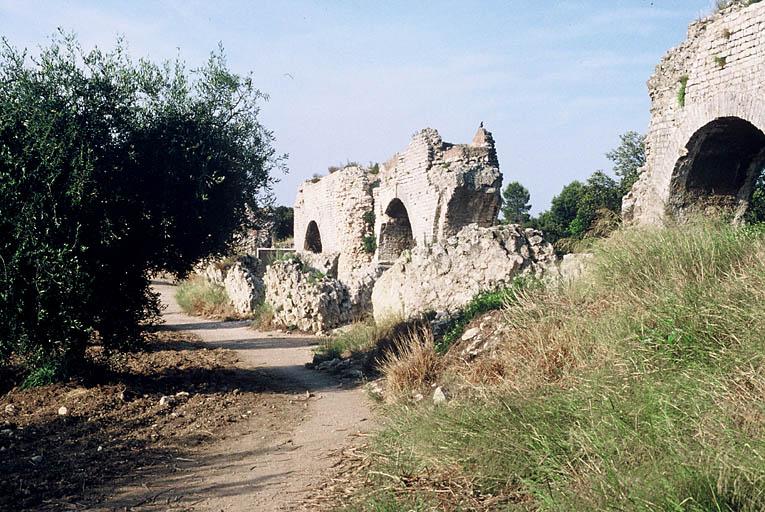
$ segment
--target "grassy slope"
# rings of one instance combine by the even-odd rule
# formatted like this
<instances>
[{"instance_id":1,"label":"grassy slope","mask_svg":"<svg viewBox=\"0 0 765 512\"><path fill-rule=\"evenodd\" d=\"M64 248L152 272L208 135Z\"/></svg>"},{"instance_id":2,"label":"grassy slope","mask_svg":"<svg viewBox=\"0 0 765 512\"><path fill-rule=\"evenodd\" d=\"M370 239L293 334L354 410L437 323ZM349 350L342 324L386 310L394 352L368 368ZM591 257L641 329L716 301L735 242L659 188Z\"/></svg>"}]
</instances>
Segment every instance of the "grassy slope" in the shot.
<instances>
[{"instance_id":1,"label":"grassy slope","mask_svg":"<svg viewBox=\"0 0 765 512\"><path fill-rule=\"evenodd\" d=\"M371 492L349 509L368 510L490 509L495 510L765 510L765 234L762 230L699 225L660 231L623 231L596 247L597 265L588 279L564 290L530 291L507 309L508 338L492 363L502 382L473 388L473 392L439 408L426 403L390 406L390 422L374 442ZM464 376L475 372L465 368L451 370Z\"/></svg>"}]
</instances>

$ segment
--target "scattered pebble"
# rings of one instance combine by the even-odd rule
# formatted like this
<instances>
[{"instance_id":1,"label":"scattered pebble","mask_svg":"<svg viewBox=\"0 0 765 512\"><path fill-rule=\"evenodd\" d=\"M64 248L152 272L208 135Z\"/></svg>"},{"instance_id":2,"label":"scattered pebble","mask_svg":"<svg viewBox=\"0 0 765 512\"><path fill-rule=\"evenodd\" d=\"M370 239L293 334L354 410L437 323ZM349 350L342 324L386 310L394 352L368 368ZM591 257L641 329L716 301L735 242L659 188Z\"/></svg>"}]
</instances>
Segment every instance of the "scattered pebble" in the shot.
<instances>
[{"instance_id":1,"label":"scattered pebble","mask_svg":"<svg viewBox=\"0 0 765 512\"><path fill-rule=\"evenodd\" d=\"M58 415L61 416L67 416L69 412L67 407L63 406L61 406L58 410Z\"/></svg>"},{"instance_id":2,"label":"scattered pebble","mask_svg":"<svg viewBox=\"0 0 765 512\"><path fill-rule=\"evenodd\" d=\"M175 402L175 398L171 396L162 396L159 401L159 405L162 406L167 406L171 405Z\"/></svg>"},{"instance_id":3,"label":"scattered pebble","mask_svg":"<svg viewBox=\"0 0 765 512\"><path fill-rule=\"evenodd\" d=\"M439 404L444 403L447 401L448 397L446 392L442 387L438 386L435 390L433 396L433 401L435 404Z\"/></svg>"}]
</instances>

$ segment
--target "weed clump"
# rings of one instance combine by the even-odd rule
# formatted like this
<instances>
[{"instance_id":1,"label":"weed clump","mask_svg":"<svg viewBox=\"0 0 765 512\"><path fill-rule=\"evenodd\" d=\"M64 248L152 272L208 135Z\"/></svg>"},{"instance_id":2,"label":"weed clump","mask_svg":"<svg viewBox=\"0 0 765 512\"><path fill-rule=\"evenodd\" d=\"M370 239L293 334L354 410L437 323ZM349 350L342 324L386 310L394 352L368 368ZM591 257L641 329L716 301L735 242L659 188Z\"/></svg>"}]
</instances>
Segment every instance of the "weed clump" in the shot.
<instances>
[{"instance_id":1,"label":"weed clump","mask_svg":"<svg viewBox=\"0 0 765 512\"><path fill-rule=\"evenodd\" d=\"M222 286L214 284L201 276L193 275L178 285L176 293L176 299L180 307L186 314L214 318L236 318L237 314L233 307L225 290Z\"/></svg>"}]
</instances>

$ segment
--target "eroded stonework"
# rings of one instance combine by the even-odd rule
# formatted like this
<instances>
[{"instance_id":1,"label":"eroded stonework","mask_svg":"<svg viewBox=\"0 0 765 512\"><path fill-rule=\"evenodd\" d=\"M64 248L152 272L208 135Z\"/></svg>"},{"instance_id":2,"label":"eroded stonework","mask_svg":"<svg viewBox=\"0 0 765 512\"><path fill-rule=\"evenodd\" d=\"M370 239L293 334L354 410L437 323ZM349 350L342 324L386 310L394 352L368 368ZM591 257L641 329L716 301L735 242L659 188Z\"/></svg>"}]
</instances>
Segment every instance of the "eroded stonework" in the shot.
<instances>
[{"instance_id":1,"label":"eroded stonework","mask_svg":"<svg viewBox=\"0 0 765 512\"><path fill-rule=\"evenodd\" d=\"M406 150L394 156L380 168L379 187L374 188L375 232L377 239L377 261L389 265L406 249L435 242L455 234L470 223L490 227L496 220L500 205L500 191L502 180L493 139L490 133L481 127L470 144L453 144L444 142L436 130L425 129L415 135Z\"/></svg>"},{"instance_id":2,"label":"eroded stonework","mask_svg":"<svg viewBox=\"0 0 765 512\"><path fill-rule=\"evenodd\" d=\"M558 278L557 258L552 245L544 240L541 232L531 229L524 229L517 225L503 225L486 228L473 224L462 229L457 235L449 237L435 244L418 246L403 255L376 282L372 295L373 312L375 321L412 318L427 312L444 313L453 313L466 305L480 292L497 289L510 285L516 276L527 275L543 278L548 274Z\"/></svg>"},{"instance_id":3,"label":"eroded stonework","mask_svg":"<svg viewBox=\"0 0 765 512\"><path fill-rule=\"evenodd\" d=\"M738 219L745 213L755 181L765 166L765 1L747 6L735 5L690 25L686 41L666 54L647 84L652 102L651 119L646 142L646 166L642 176L623 200L623 215L626 221L641 224L661 224L668 221L683 221L696 214L727 213Z\"/></svg>"},{"instance_id":4,"label":"eroded stonework","mask_svg":"<svg viewBox=\"0 0 765 512\"><path fill-rule=\"evenodd\" d=\"M294 209L295 249L307 264L343 284L346 288L353 316L358 317L369 311L373 286L378 276L404 252L418 246L428 245L455 234L467 224L489 227L495 223L501 202L500 191L502 176L499 170L495 145L491 133L480 127L470 144L455 144L444 142L436 130L427 128L416 134L407 148L383 164L367 167L352 165L304 182L299 189Z\"/></svg>"}]
</instances>

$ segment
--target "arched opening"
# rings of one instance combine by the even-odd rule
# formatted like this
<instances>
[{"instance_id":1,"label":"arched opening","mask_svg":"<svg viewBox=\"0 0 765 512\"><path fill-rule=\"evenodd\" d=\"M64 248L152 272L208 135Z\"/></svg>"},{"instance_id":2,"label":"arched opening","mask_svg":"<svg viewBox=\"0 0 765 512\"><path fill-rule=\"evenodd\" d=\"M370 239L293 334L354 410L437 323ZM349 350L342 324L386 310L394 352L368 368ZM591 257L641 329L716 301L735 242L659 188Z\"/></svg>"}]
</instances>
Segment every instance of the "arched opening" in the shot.
<instances>
[{"instance_id":1,"label":"arched opening","mask_svg":"<svg viewBox=\"0 0 765 512\"><path fill-rule=\"evenodd\" d=\"M322 243L320 234L318 226L315 221L311 221L308 225L306 232L304 244L304 250L314 253L322 253Z\"/></svg>"},{"instance_id":2,"label":"arched opening","mask_svg":"<svg viewBox=\"0 0 765 512\"><path fill-rule=\"evenodd\" d=\"M686 217L690 213L731 213L739 219L746 210L755 181L765 165L765 134L751 123L738 117L723 117L710 122L694 133L686 146L687 154L678 160L672 178L669 203L676 217Z\"/></svg>"},{"instance_id":3,"label":"arched opening","mask_svg":"<svg viewBox=\"0 0 765 512\"><path fill-rule=\"evenodd\" d=\"M382 223L380 231L380 238L378 248L378 260L382 263L390 263L396 260L401 254L405 250L411 249L415 245L408 213L403 203L397 198L391 201L385 211L385 222Z\"/></svg>"}]
</instances>

